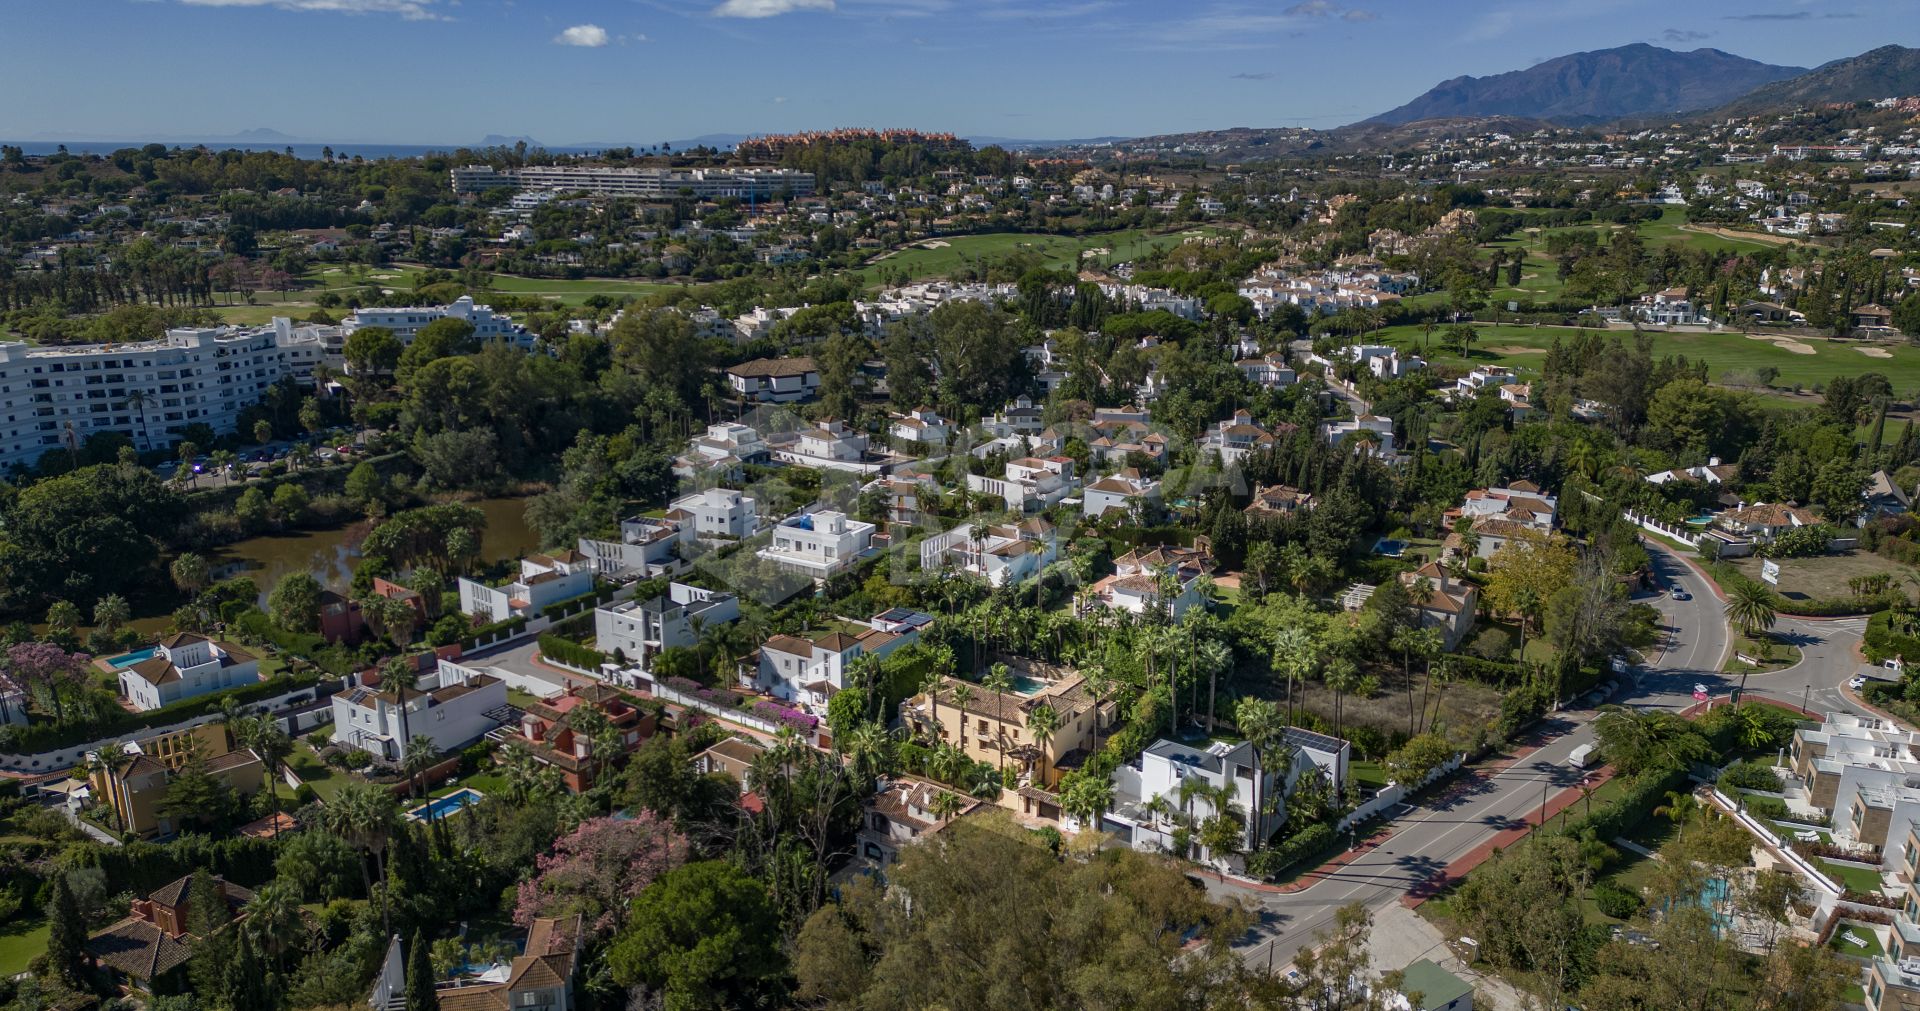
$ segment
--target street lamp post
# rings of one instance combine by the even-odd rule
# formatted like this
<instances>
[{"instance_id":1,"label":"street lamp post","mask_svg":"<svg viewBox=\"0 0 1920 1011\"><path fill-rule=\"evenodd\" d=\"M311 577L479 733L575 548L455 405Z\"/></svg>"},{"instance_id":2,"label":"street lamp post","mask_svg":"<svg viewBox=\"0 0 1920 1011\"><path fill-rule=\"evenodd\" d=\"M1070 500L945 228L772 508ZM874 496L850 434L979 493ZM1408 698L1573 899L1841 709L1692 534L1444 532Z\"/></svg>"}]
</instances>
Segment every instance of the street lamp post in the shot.
<instances>
[{"instance_id":1,"label":"street lamp post","mask_svg":"<svg viewBox=\"0 0 1920 1011\"><path fill-rule=\"evenodd\" d=\"M1811 686L1808 684L1803 687L1803 706L1802 704L1803 715L1809 712L1808 707Z\"/></svg>"}]
</instances>

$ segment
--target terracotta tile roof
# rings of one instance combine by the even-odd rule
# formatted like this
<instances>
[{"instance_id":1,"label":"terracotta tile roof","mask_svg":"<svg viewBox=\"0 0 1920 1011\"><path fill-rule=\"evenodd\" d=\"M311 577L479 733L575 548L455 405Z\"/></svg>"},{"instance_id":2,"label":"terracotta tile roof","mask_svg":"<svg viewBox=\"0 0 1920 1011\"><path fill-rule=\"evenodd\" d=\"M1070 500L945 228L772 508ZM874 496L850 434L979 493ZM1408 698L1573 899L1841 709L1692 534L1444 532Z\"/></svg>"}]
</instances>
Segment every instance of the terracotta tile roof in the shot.
<instances>
[{"instance_id":1,"label":"terracotta tile roof","mask_svg":"<svg viewBox=\"0 0 1920 1011\"><path fill-rule=\"evenodd\" d=\"M745 378L773 378L798 376L817 371L812 357L795 357L775 359L759 359L731 367L726 370L728 374Z\"/></svg>"},{"instance_id":2,"label":"terracotta tile roof","mask_svg":"<svg viewBox=\"0 0 1920 1011\"><path fill-rule=\"evenodd\" d=\"M808 657L812 655L814 645L811 641L787 634L779 634L768 638L761 649L799 656Z\"/></svg>"},{"instance_id":3,"label":"terracotta tile roof","mask_svg":"<svg viewBox=\"0 0 1920 1011\"><path fill-rule=\"evenodd\" d=\"M160 640L160 645L170 649L182 646L209 641L206 637L195 633L186 632L175 634Z\"/></svg>"},{"instance_id":4,"label":"terracotta tile roof","mask_svg":"<svg viewBox=\"0 0 1920 1011\"><path fill-rule=\"evenodd\" d=\"M180 675L176 667L163 657L156 656L127 668L131 672L151 684L156 686L173 681L180 681Z\"/></svg>"},{"instance_id":5,"label":"terracotta tile roof","mask_svg":"<svg viewBox=\"0 0 1920 1011\"><path fill-rule=\"evenodd\" d=\"M135 917L129 917L91 936L86 943L86 950L97 962L136 980L151 980L185 963L192 952L187 944L170 936L150 921Z\"/></svg>"}]
</instances>

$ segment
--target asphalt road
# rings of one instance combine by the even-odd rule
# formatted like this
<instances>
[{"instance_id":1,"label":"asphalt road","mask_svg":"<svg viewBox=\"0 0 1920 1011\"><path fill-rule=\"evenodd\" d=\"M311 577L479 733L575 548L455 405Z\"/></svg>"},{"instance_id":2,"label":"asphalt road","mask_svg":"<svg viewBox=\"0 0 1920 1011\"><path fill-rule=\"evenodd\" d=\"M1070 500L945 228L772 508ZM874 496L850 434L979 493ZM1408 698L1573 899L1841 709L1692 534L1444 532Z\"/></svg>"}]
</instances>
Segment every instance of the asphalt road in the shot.
<instances>
[{"instance_id":1,"label":"asphalt road","mask_svg":"<svg viewBox=\"0 0 1920 1011\"><path fill-rule=\"evenodd\" d=\"M1591 709L1572 708L1549 717L1536 731L1533 739L1545 743L1524 760L1495 775L1469 772L1437 798L1430 798L1394 822L1391 838L1305 890L1283 896L1210 881L1208 886L1216 895L1241 897L1260 912L1260 923L1238 946L1249 964L1283 966L1332 924L1336 910L1355 901L1377 909L1400 898L1500 832L1521 825L1528 814L1539 811L1549 796L1579 784L1583 774L1566 763L1573 749L1593 741ZM1720 602L1704 577L1671 551L1658 544L1648 546L1663 585L1681 584L1692 598L1681 602L1666 594L1641 596L1663 613L1665 641L1648 654L1646 668L1611 701L1640 706L1680 709L1692 704L1695 683L1722 684L1718 671L1730 641Z\"/></svg>"}]
</instances>

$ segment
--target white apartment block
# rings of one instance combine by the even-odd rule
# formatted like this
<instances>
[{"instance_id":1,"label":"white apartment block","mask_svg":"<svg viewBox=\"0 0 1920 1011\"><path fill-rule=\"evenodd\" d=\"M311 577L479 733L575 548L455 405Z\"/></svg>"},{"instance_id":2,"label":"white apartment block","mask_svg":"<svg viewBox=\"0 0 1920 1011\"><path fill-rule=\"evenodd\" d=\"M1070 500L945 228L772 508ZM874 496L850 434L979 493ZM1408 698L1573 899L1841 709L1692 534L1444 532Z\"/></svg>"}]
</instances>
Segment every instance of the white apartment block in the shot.
<instances>
[{"instance_id":1,"label":"white apartment block","mask_svg":"<svg viewBox=\"0 0 1920 1011\"><path fill-rule=\"evenodd\" d=\"M733 594L670 582L667 594L644 601L624 600L601 606L595 610L595 648L643 671L651 670L653 660L665 647L690 648L697 644L703 632L739 618L738 600Z\"/></svg>"},{"instance_id":2,"label":"white apartment block","mask_svg":"<svg viewBox=\"0 0 1920 1011\"><path fill-rule=\"evenodd\" d=\"M450 751L478 739L501 724L501 718L509 713L506 684L497 677L442 659L433 671L422 676L417 687L405 694L403 724L401 696L381 683L378 673L366 672L352 677L352 686L332 697L335 742L344 747L364 749L386 764L402 764L414 739L427 737L436 752Z\"/></svg>"},{"instance_id":3,"label":"white apartment block","mask_svg":"<svg viewBox=\"0 0 1920 1011\"><path fill-rule=\"evenodd\" d=\"M534 335L505 316L495 314L490 306L476 305L471 296L463 296L446 306L431 307L361 308L342 322L342 330L347 336L364 327L381 327L392 331L402 344L411 344L422 328L441 319L450 318L463 320L474 327L474 339L483 344L502 340L524 349L532 347Z\"/></svg>"},{"instance_id":4,"label":"white apartment block","mask_svg":"<svg viewBox=\"0 0 1920 1011\"><path fill-rule=\"evenodd\" d=\"M666 517L632 517L622 521L620 539L611 541L580 538L577 549L596 573L613 578L647 578L679 571L687 563L683 553L695 540L693 518L678 510L671 510Z\"/></svg>"},{"instance_id":5,"label":"white apartment block","mask_svg":"<svg viewBox=\"0 0 1920 1011\"><path fill-rule=\"evenodd\" d=\"M310 383L314 368L325 360L324 341L334 330L277 318L268 326L173 329L163 339L136 343L39 347L17 342L0 342L0 465L32 466L44 454L108 431L126 434L141 451L170 447L189 424L205 423L218 434L233 432L240 412L260 399L270 387L284 379Z\"/></svg>"},{"instance_id":6,"label":"white apartment block","mask_svg":"<svg viewBox=\"0 0 1920 1011\"><path fill-rule=\"evenodd\" d=\"M740 540L749 537L758 530L759 522L755 499L736 490L715 487L687 495L673 501L667 517L676 519L675 512L685 514L685 519L690 520L696 537Z\"/></svg>"},{"instance_id":7,"label":"white apartment block","mask_svg":"<svg viewBox=\"0 0 1920 1011\"><path fill-rule=\"evenodd\" d=\"M786 570L824 579L846 571L873 549L874 524L855 520L838 511L823 511L793 516L783 520L773 529L770 543L756 553Z\"/></svg>"},{"instance_id":8,"label":"white apartment block","mask_svg":"<svg viewBox=\"0 0 1920 1011\"><path fill-rule=\"evenodd\" d=\"M812 173L780 168L677 169L668 168L555 165L497 169L487 165L472 165L450 169L452 191L463 194L501 188L576 191L622 197L672 199L685 192L700 200L724 197L764 200L787 194L806 197L815 191L815 179Z\"/></svg>"}]
</instances>

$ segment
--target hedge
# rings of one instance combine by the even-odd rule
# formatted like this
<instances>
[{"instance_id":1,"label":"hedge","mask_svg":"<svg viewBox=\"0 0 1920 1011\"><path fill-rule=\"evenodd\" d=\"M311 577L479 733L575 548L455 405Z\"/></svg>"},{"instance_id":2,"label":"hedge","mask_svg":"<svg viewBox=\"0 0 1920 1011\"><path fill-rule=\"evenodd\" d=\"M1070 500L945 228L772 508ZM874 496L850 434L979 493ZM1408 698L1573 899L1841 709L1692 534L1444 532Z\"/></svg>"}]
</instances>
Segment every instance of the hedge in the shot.
<instances>
[{"instance_id":1,"label":"hedge","mask_svg":"<svg viewBox=\"0 0 1920 1011\"><path fill-rule=\"evenodd\" d=\"M1668 792L1684 789L1689 777L1686 769L1678 768L1655 773L1647 772L1629 782L1624 792L1611 803L1602 806L1591 814L1578 817L1569 823L1565 830L1569 835L1578 836L1591 832L1594 838L1610 842L1613 838L1627 834L1652 814L1653 808L1663 803Z\"/></svg>"},{"instance_id":2,"label":"hedge","mask_svg":"<svg viewBox=\"0 0 1920 1011\"><path fill-rule=\"evenodd\" d=\"M14 753L33 754L70 747L101 739L127 736L140 731L187 721L219 711L222 702L229 699L241 704L249 704L288 692L317 686L323 680L316 672L286 674L234 689L197 696L152 710L138 713L114 710L103 719L88 725L33 724L15 730L0 748Z\"/></svg>"},{"instance_id":3,"label":"hedge","mask_svg":"<svg viewBox=\"0 0 1920 1011\"><path fill-rule=\"evenodd\" d=\"M1281 843L1251 855L1248 868L1262 878L1275 878L1295 864L1315 856L1329 849L1338 840L1333 826L1323 821L1310 824Z\"/></svg>"},{"instance_id":4,"label":"hedge","mask_svg":"<svg viewBox=\"0 0 1920 1011\"><path fill-rule=\"evenodd\" d=\"M474 630L462 643L463 651L470 651L482 645L490 644L518 632L526 626L528 619L524 617L515 617L482 626Z\"/></svg>"},{"instance_id":5,"label":"hedge","mask_svg":"<svg viewBox=\"0 0 1920 1011\"><path fill-rule=\"evenodd\" d=\"M1593 889L1593 895L1597 908L1605 915L1622 920L1631 919L1642 907L1642 899L1638 894L1611 882L1603 881L1596 884Z\"/></svg>"},{"instance_id":6,"label":"hedge","mask_svg":"<svg viewBox=\"0 0 1920 1011\"><path fill-rule=\"evenodd\" d=\"M588 670L597 670L601 664L607 662L607 657L598 651L557 635L543 634L538 637L539 650L543 656L561 663Z\"/></svg>"},{"instance_id":7,"label":"hedge","mask_svg":"<svg viewBox=\"0 0 1920 1011\"><path fill-rule=\"evenodd\" d=\"M1785 801L1779 798L1749 794L1744 796L1740 802L1748 812L1758 817L1773 821L1790 820L1791 814Z\"/></svg>"},{"instance_id":8,"label":"hedge","mask_svg":"<svg viewBox=\"0 0 1920 1011\"><path fill-rule=\"evenodd\" d=\"M1869 619L1864 638L1864 642L1869 660L1880 661L1896 655L1907 661L1920 661L1920 636L1902 633L1893 628L1894 611L1888 610L1876 614Z\"/></svg>"},{"instance_id":9,"label":"hedge","mask_svg":"<svg viewBox=\"0 0 1920 1011\"><path fill-rule=\"evenodd\" d=\"M1718 784L1725 792L1728 788L1774 792L1780 792L1782 784L1778 776L1767 766L1753 762L1743 761L1728 766L1718 779Z\"/></svg>"},{"instance_id":10,"label":"hedge","mask_svg":"<svg viewBox=\"0 0 1920 1011\"><path fill-rule=\"evenodd\" d=\"M544 606L540 612L541 616L556 620L592 609L612 599L618 593L618 587L609 586L598 588L585 594Z\"/></svg>"}]
</instances>

